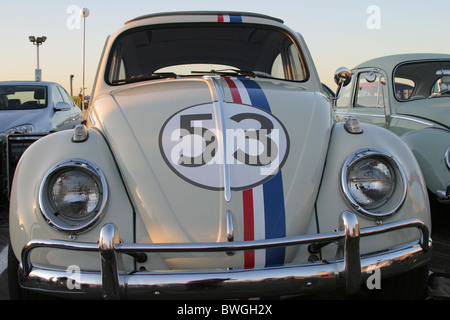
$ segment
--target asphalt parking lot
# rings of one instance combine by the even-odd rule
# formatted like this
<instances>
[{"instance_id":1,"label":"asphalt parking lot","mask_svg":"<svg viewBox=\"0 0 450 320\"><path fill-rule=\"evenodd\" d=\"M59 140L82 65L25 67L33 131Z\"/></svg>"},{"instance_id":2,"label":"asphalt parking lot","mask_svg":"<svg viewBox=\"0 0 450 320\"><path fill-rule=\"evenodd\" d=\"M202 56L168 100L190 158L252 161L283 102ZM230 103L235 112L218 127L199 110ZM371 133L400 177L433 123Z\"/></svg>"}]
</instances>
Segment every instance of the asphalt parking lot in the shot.
<instances>
[{"instance_id":1,"label":"asphalt parking lot","mask_svg":"<svg viewBox=\"0 0 450 320\"><path fill-rule=\"evenodd\" d=\"M450 212L440 211L433 215L433 228L432 232L433 244L433 252L430 267L430 274L427 300L445 300L450 299ZM7 285L7 264L8 242L9 233L8 228L7 209L4 205L0 205L0 300L9 300Z\"/></svg>"}]
</instances>

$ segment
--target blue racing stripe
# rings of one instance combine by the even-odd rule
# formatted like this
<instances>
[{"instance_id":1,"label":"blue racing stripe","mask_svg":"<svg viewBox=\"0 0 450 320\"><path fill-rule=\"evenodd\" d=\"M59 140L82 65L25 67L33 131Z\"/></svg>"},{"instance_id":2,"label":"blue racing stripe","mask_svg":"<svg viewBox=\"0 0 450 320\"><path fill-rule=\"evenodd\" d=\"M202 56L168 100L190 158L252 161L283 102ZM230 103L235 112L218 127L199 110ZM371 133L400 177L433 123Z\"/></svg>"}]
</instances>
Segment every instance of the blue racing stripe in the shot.
<instances>
[{"instance_id":1,"label":"blue racing stripe","mask_svg":"<svg viewBox=\"0 0 450 320\"><path fill-rule=\"evenodd\" d=\"M266 182L263 186L265 215L265 230L267 239L281 238L286 236L286 227L285 214L284 197L282 177L281 170L275 177ZM280 265L284 263L285 257L285 247L280 247L276 248L271 248L266 250L266 266Z\"/></svg>"},{"instance_id":2,"label":"blue racing stripe","mask_svg":"<svg viewBox=\"0 0 450 320\"><path fill-rule=\"evenodd\" d=\"M271 113L270 105L269 104L265 95L263 91L257 82L249 79L247 78L242 78L244 77L238 79L243 83L243 84L247 90L248 93L253 106L259 107L259 108L263 109L268 112Z\"/></svg>"},{"instance_id":3,"label":"blue racing stripe","mask_svg":"<svg viewBox=\"0 0 450 320\"><path fill-rule=\"evenodd\" d=\"M230 22L242 23L242 17L238 15L230 15Z\"/></svg>"},{"instance_id":4,"label":"blue racing stripe","mask_svg":"<svg viewBox=\"0 0 450 320\"><path fill-rule=\"evenodd\" d=\"M280 170L272 179L263 184L265 218L265 229L266 239L282 238L286 236L286 223L284 197L282 174ZM246 78L239 78L247 90L251 101L252 105L261 108L268 112L272 112L264 92L257 82ZM285 256L285 250L284 246L279 248L271 248L266 250L266 266L271 266L284 264Z\"/></svg>"}]
</instances>

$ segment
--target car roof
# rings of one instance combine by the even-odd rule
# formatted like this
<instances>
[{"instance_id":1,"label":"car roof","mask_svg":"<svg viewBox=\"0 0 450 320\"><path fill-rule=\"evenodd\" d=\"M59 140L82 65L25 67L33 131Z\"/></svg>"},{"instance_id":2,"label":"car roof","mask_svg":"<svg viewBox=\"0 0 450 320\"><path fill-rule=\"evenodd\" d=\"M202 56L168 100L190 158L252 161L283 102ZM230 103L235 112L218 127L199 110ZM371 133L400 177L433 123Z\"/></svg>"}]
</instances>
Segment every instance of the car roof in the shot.
<instances>
[{"instance_id":1,"label":"car roof","mask_svg":"<svg viewBox=\"0 0 450 320\"><path fill-rule=\"evenodd\" d=\"M364 68L377 67L386 70L392 70L398 65L404 62L410 62L424 60L450 60L450 54L423 53L413 53L409 54L403 54L391 55L380 57L366 61L356 66L354 69Z\"/></svg>"},{"instance_id":2,"label":"car roof","mask_svg":"<svg viewBox=\"0 0 450 320\"><path fill-rule=\"evenodd\" d=\"M219 15L242 16L266 19L278 22L284 24L283 20L266 15L255 13L246 12L230 11L181 11L177 12L164 12L146 15L140 16L128 21L124 24L129 24L129 23L145 19L154 18L166 17L177 16L210 16L214 15L215 16Z\"/></svg>"}]
</instances>

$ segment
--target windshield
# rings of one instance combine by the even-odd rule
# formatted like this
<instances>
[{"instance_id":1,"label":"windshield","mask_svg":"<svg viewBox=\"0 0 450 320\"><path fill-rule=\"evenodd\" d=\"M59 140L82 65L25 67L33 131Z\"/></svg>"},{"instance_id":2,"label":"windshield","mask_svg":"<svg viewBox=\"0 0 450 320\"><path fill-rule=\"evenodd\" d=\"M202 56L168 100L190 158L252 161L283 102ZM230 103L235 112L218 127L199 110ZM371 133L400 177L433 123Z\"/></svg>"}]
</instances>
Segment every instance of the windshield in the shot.
<instances>
[{"instance_id":1,"label":"windshield","mask_svg":"<svg viewBox=\"0 0 450 320\"><path fill-rule=\"evenodd\" d=\"M259 26L213 25L209 24L189 25L184 24L175 26L149 28L132 30L121 35L114 44L109 60L105 78L108 84L118 85L134 81L147 80L164 77L175 77L208 74L212 73L237 75L270 77L295 81L306 81L308 74L305 64L299 51L289 36L278 30Z\"/></svg>"},{"instance_id":2,"label":"windshield","mask_svg":"<svg viewBox=\"0 0 450 320\"><path fill-rule=\"evenodd\" d=\"M450 90L450 61L425 61L421 62L417 62L400 65L394 72L394 89L397 100L401 101L405 101L443 96L449 96Z\"/></svg>"},{"instance_id":3,"label":"windshield","mask_svg":"<svg viewBox=\"0 0 450 320\"><path fill-rule=\"evenodd\" d=\"M18 85L0 85L0 111L9 110L37 109L41 108L45 108L47 105L47 88L44 86Z\"/></svg>"}]
</instances>

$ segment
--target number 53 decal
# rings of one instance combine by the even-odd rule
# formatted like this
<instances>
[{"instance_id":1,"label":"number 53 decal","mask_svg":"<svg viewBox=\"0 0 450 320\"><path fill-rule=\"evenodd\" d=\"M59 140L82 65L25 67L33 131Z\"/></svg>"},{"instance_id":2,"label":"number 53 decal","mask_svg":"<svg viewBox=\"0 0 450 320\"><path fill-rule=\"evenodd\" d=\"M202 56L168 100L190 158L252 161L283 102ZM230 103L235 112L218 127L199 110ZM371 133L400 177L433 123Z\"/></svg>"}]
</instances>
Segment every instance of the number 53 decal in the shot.
<instances>
[{"instance_id":1,"label":"number 53 decal","mask_svg":"<svg viewBox=\"0 0 450 320\"><path fill-rule=\"evenodd\" d=\"M224 110L224 119L217 119L214 111L214 107L212 103L190 107L177 113L167 120L161 130L160 137L160 149L164 159L171 169L181 177L191 183L205 188L219 190L223 188L223 166L229 166L231 175L231 190L244 190L265 182L278 172L286 160L289 150L289 137L283 125L272 115L264 110L252 106L233 103L226 104Z\"/></svg>"}]
</instances>

